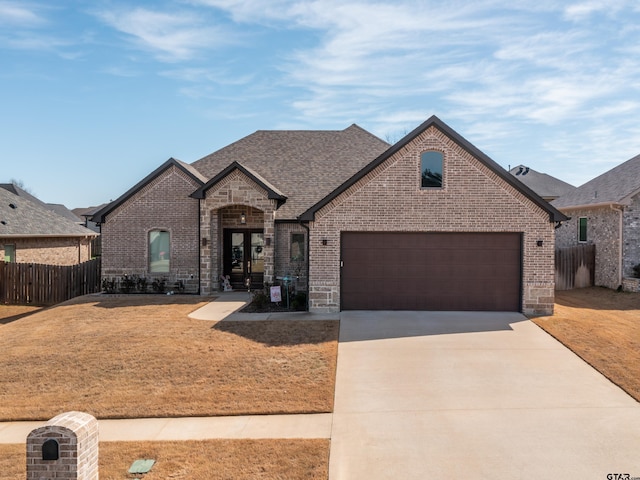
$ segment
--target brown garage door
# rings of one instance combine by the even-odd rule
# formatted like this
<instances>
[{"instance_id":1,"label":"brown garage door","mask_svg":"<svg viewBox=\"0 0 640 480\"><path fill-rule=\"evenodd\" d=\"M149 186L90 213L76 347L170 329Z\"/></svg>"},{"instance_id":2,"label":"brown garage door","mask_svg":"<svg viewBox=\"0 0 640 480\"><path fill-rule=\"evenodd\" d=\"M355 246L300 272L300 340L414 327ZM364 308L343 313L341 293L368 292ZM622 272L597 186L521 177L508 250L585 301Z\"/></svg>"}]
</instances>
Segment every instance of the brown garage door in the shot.
<instances>
[{"instance_id":1,"label":"brown garage door","mask_svg":"<svg viewBox=\"0 0 640 480\"><path fill-rule=\"evenodd\" d=\"M341 240L342 267L341 272L341 301L343 310L391 310L520 311L521 281L521 233L441 233L343 232Z\"/></svg>"}]
</instances>

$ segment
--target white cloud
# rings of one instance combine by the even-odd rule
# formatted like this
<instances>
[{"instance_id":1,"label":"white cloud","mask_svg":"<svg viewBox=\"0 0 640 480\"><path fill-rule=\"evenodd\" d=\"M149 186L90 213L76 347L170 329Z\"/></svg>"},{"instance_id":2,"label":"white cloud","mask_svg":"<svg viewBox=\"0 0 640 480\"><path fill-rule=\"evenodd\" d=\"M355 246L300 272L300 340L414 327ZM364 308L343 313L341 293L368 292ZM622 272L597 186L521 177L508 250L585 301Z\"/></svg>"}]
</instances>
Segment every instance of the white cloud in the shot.
<instances>
[{"instance_id":1,"label":"white cloud","mask_svg":"<svg viewBox=\"0 0 640 480\"><path fill-rule=\"evenodd\" d=\"M29 27L38 26L46 23L44 18L37 13L35 8L29 6L22 2L16 2L0 1L0 24L5 26L10 25L25 27Z\"/></svg>"},{"instance_id":2,"label":"white cloud","mask_svg":"<svg viewBox=\"0 0 640 480\"><path fill-rule=\"evenodd\" d=\"M170 13L154 11L142 8L135 8L130 10L107 11L100 12L98 16L106 23L116 29L133 37L135 42L138 46L155 52L158 59L171 62L192 59L199 51L216 48L230 43L230 34L218 26L207 24L201 16L188 12L180 12Z\"/></svg>"}]
</instances>

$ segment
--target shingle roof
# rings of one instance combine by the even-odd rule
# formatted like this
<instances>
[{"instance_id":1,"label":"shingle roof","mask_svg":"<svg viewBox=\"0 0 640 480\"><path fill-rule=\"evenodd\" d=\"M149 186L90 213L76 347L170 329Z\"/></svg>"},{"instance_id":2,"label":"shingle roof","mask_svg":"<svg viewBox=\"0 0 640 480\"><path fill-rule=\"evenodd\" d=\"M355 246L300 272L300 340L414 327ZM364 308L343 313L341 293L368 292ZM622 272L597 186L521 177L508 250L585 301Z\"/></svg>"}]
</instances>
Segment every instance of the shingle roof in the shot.
<instances>
[{"instance_id":1,"label":"shingle roof","mask_svg":"<svg viewBox=\"0 0 640 480\"><path fill-rule=\"evenodd\" d=\"M13 183L7 184L0 184L0 188L4 189L16 195L24 198L36 204L51 210L59 215L80 224L83 220L76 215L64 205L58 204L46 203L29 193Z\"/></svg>"},{"instance_id":2,"label":"shingle roof","mask_svg":"<svg viewBox=\"0 0 640 480\"><path fill-rule=\"evenodd\" d=\"M510 173L536 193L546 200L552 200L573 191L576 187L545 173L541 173L526 166L520 165L508 171Z\"/></svg>"},{"instance_id":3,"label":"shingle roof","mask_svg":"<svg viewBox=\"0 0 640 480\"><path fill-rule=\"evenodd\" d=\"M606 172L554 201L553 205L557 208L566 208L597 205L602 204L626 204L630 202L631 198L640 192L640 154Z\"/></svg>"},{"instance_id":4,"label":"shingle roof","mask_svg":"<svg viewBox=\"0 0 640 480\"><path fill-rule=\"evenodd\" d=\"M490 169L501 178L518 190L548 213L551 221L563 221L568 218L552 206L527 186L517 180L498 164L446 124L434 114L402 139L365 166L328 195L309 208L300 216L301 220L311 221L315 218L315 213L380 165L411 142L430 127L434 127L447 136L463 149Z\"/></svg>"},{"instance_id":5,"label":"shingle roof","mask_svg":"<svg viewBox=\"0 0 640 480\"><path fill-rule=\"evenodd\" d=\"M79 225L75 222L59 215L39 202L35 202L24 196L18 195L5 188L0 188L0 237L28 237L37 236L60 237L73 237L96 236L95 232Z\"/></svg>"},{"instance_id":6,"label":"shingle roof","mask_svg":"<svg viewBox=\"0 0 640 480\"><path fill-rule=\"evenodd\" d=\"M260 130L196 161L192 165L206 177L213 178L235 161L263 179L267 179L274 190L287 197L286 203L281 206L277 214L277 219L294 219L333 190L348 178L353 175L388 148L389 144L354 124L342 131L270 131Z\"/></svg>"}]
</instances>

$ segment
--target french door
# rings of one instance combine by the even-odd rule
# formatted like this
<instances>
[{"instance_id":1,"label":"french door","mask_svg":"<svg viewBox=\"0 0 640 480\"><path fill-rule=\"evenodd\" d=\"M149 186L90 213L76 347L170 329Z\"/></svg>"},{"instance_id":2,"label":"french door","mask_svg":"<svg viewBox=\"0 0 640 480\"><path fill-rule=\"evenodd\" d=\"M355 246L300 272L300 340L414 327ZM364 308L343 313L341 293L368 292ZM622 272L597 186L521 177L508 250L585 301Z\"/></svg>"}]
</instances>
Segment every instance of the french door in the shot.
<instances>
[{"instance_id":1,"label":"french door","mask_svg":"<svg viewBox=\"0 0 640 480\"><path fill-rule=\"evenodd\" d=\"M247 289L249 281L251 289L258 289L263 287L264 267L264 235L263 230L253 229L225 229L223 245L224 275L229 275L231 285L236 290Z\"/></svg>"}]
</instances>

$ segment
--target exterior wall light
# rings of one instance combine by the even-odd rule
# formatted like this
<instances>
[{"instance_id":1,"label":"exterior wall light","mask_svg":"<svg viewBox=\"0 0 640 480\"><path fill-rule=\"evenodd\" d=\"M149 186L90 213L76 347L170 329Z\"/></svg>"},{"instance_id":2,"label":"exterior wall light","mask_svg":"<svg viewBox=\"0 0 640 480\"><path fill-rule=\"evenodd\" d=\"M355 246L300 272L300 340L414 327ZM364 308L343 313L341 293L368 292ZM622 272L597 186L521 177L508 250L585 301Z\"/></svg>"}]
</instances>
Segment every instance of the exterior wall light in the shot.
<instances>
[{"instance_id":1,"label":"exterior wall light","mask_svg":"<svg viewBox=\"0 0 640 480\"><path fill-rule=\"evenodd\" d=\"M246 215L244 211L243 213L241 213L240 219L240 223L244 225L245 223L246 225Z\"/></svg>"}]
</instances>

